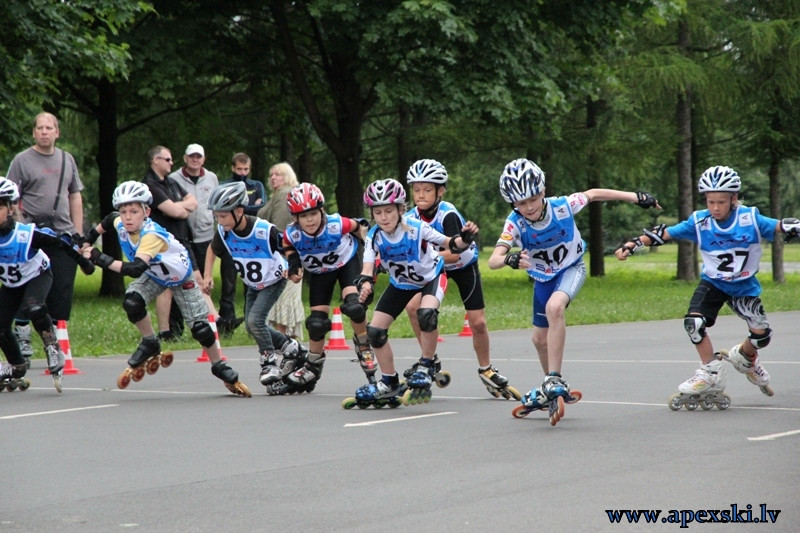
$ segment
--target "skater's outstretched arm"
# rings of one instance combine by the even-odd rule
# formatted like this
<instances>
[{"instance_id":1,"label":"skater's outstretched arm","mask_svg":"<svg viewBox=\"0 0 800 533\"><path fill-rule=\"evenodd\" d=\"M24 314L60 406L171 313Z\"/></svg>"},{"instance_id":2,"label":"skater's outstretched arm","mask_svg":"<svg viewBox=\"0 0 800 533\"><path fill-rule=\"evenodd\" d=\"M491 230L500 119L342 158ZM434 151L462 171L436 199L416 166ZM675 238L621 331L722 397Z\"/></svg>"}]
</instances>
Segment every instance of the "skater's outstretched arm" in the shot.
<instances>
[{"instance_id":1,"label":"skater's outstretched arm","mask_svg":"<svg viewBox=\"0 0 800 533\"><path fill-rule=\"evenodd\" d=\"M494 270L499 269L507 265L513 269L521 269L526 270L531 267L530 259L526 251L510 252L510 247L503 245L497 245L494 250L488 261L489 268Z\"/></svg>"},{"instance_id":2,"label":"skater's outstretched arm","mask_svg":"<svg viewBox=\"0 0 800 533\"><path fill-rule=\"evenodd\" d=\"M59 238L51 234L35 229L31 241L31 247L35 249L44 249L46 253L48 248L59 248L67 253L67 255L78 264L84 274L90 275L94 272L95 268L94 264L75 249L72 245L72 240L70 236L65 234L63 238ZM65 240L69 238L69 243Z\"/></svg>"},{"instance_id":3,"label":"skater's outstretched arm","mask_svg":"<svg viewBox=\"0 0 800 533\"><path fill-rule=\"evenodd\" d=\"M624 244L615 250L615 256L620 260L625 260L631 255L641 248L647 246L659 246L670 240L670 236L665 224L661 224L650 229L645 228L642 235L624 243Z\"/></svg>"},{"instance_id":4,"label":"skater's outstretched arm","mask_svg":"<svg viewBox=\"0 0 800 533\"><path fill-rule=\"evenodd\" d=\"M583 193L587 198L589 202L603 201L626 201L634 203L643 208L661 208L656 198L648 193L640 191L633 192L621 191L613 189L602 189L598 188L588 190Z\"/></svg>"}]
</instances>

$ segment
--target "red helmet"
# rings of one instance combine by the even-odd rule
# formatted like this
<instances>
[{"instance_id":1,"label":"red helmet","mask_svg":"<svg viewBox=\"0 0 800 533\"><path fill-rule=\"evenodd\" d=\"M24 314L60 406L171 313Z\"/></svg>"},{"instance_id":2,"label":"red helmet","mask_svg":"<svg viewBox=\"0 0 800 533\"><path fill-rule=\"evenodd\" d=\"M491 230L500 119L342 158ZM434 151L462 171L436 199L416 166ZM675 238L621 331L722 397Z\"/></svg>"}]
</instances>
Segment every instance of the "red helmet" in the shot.
<instances>
[{"instance_id":1,"label":"red helmet","mask_svg":"<svg viewBox=\"0 0 800 533\"><path fill-rule=\"evenodd\" d=\"M291 189L287 196L287 202L288 208L291 214L296 215L316 209L320 209L324 207L324 196L320 189L315 185L310 183L301 183Z\"/></svg>"}]
</instances>

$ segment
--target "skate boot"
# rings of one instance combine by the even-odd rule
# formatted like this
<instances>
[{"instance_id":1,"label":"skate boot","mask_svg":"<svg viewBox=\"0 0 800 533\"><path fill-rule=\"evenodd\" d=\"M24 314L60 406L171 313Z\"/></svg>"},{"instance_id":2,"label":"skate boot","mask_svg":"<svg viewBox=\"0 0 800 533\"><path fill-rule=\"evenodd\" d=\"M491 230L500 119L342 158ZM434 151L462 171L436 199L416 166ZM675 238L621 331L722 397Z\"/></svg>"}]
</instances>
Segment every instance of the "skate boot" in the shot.
<instances>
[{"instance_id":1,"label":"skate boot","mask_svg":"<svg viewBox=\"0 0 800 533\"><path fill-rule=\"evenodd\" d=\"M34 353L31 343L31 326L28 324L24 325L19 325L15 326L15 333L20 349L20 353L25 359L25 363L28 369L30 368L31 359Z\"/></svg>"},{"instance_id":2,"label":"skate boot","mask_svg":"<svg viewBox=\"0 0 800 533\"><path fill-rule=\"evenodd\" d=\"M354 334L353 338L353 342L355 346L355 351L360 365L370 383L376 383L375 372L376 374L377 367L374 353L369 343L366 333L359 334Z\"/></svg>"},{"instance_id":3,"label":"skate boot","mask_svg":"<svg viewBox=\"0 0 800 533\"><path fill-rule=\"evenodd\" d=\"M451 383L451 374L447 371L441 371L441 362L437 354L434 354L432 361L432 367L433 371L432 375L432 379L439 388L445 388ZM422 360L420 357L420 360L404 371L404 377L409 380L416 370L417 366Z\"/></svg>"},{"instance_id":4,"label":"skate boot","mask_svg":"<svg viewBox=\"0 0 800 533\"><path fill-rule=\"evenodd\" d=\"M159 339L151 336L147 338L142 338L136 349L127 362L128 366L119 376L117 380L117 385L119 389L124 389L129 385L131 381L138 382L142 380L146 374L153 374L157 372L160 367L168 368L173 362L174 358L172 352L161 352L161 345Z\"/></svg>"},{"instance_id":5,"label":"skate boot","mask_svg":"<svg viewBox=\"0 0 800 533\"><path fill-rule=\"evenodd\" d=\"M566 404L574 403L578 401L582 398L582 394L578 391L571 391L569 385L558 372L551 372L546 376L542 385L541 390L549 402L549 412L550 424L554 426L563 418Z\"/></svg>"},{"instance_id":6,"label":"skate boot","mask_svg":"<svg viewBox=\"0 0 800 533\"><path fill-rule=\"evenodd\" d=\"M276 352L270 352L264 351L260 356L259 362L261 366L261 370L259 378L262 385L267 386L282 380L281 364L283 360L283 354Z\"/></svg>"},{"instance_id":7,"label":"skate boot","mask_svg":"<svg viewBox=\"0 0 800 533\"><path fill-rule=\"evenodd\" d=\"M312 392L321 376L322 370L326 359L326 355L324 351L319 354L306 351L305 361L302 367L287 376L286 380L292 388L288 393L299 392Z\"/></svg>"},{"instance_id":8,"label":"skate boot","mask_svg":"<svg viewBox=\"0 0 800 533\"><path fill-rule=\"evenodd\" d=\"M546 395L542 392L541 388L533 387L530 392L526 393L521 399L521 405L515 407L512 411L512 415L516 418L523 418L533 411L539 410L548 409L550 403Z\"/></svg>"},{"instance_id":9,"label":"skate boot","mask_svg":"<svg viewBox=\"0 0 800 533\"><path fill-rule=\"evenodd\" d=\"M502 397L506 399L510 399L521 400L522 396L515 388L508 385L508 379L497 372L497 369L490 365L487 369L478 368L479 377L489 393L496 398Z\"/></svg>"},{"instance_id":10,"label":"skate boot","mask_svg":"<svg viewBox=\"0 0 800 533\"><path fill-rule=\"evenodd\" d=\"M432 395L431 388L436 372L434 359L421 357L418 362L405 372L404 375L408 375L405 385L407 389L403 395L403 405L428 403Z\"/></svg>"},{"instance_id":11,"label":"skate boot","mask_svg":"<svg viewBox=\"0 0 800 533\"><path fill-rule=\"evenodd\" d=\"M228 365L227 361L221 360L211 365L211 371L214 376L222 380L228 390L234 394L245 397L251 397L252 395L248 387L238 380L238 373Z\"/></svg>"},{"instance_id":12,"label":"skate boot","mask_svg":"<svg viewBox=\"0 0 800 533\"><path fill-rule=\"evenodd\" d=\"M715 404L718 409L723 410L729 408L731 401L730 396L723 392L726 384L726 372L719 358L702 365L696 370L694 375L678 386L679 393L669 397L668 405L672 411L679 411L684 405L687 410L694 411L699 405L704 410L710 410Z\"/></svg>"},{"instance_id":13,"label":"skate boot","mask_svg":"<svg viewBox=\"0 0 800 533\"><path fill-rule=\"evenodd\" d=\"M63 370L65 362L65 355L57 343L44 346L47 359L48 371L52 375L55 389L60 393L62 392L62 386Z\"/></svg>"},{"instance_id":14,"label":"skate boot","mask_svg":"<svg viewBox=\"0 0 800 533\"><path fill-rule=\"evenodd\" d=\"M344 409L351 409L356 406L361 409L365 409L371 406L375 408L381 408L388 405L391 408L396 408L402 403L398 395L403 391L404 387L399 381L397 375L392 376L384 376L381 380L376 383L368 383L356 390L355 397L346 398L341 404Z\"/></svg>"},{"instance_id":15,"label":"skate boot","mask_svg":"<svg viewBox=\"0 0 800 533\"><path fill-rule=\"evenodd\" d=\"M728 351L722 350L718 353L720 357L727 360L732 363L735 369L740 373L744 373L749 381L760 388L760 389L766 396L774 396L774 390L769 386L770 381L770 377L768 373L760 363L757 355L751 360L741 349L741 345L737 344Z\"/></svg>"},{"instance_id":16,"label":"skate boot","mask_svg":"<svg viewBox=\"0 0 800 533\"><path fill-rule=\"evenodd\" d=\"M31 384L30 380L24 377L27 371L27 367L25 363L17 365L5 365L0 368L0 391L5 390L11 392L18 389L21 391L27 390Z\"/></svg>"}]
</instances>

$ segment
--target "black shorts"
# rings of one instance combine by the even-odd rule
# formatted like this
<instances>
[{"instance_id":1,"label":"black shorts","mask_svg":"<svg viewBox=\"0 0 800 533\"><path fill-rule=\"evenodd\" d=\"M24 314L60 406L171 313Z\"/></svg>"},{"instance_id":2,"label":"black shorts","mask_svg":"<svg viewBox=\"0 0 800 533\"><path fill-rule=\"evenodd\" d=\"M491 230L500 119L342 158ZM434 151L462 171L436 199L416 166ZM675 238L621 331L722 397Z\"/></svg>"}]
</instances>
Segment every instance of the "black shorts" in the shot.
<instances>
[{"instance_id":1,"label":"black shorts","mask_svg":"<svg viewBox=\"0 0 800 533\"><path fill-rule=\"evenodd\" d=\"M735 314L747 322L749 329L765 329L769 327L766 315L761 300L758 296L732 296L722 291L706 280L702 280L698 285L693 294L689 305L688 314L696 313L704 317L708 328L715 324L719 311L723 305L727 304Z\"/></svg>"},{"instance_id":2,"label":"black shorts","mask_svg":"<svg viewBox=\"0 0 800 533\"><path fill-rule=\"evenodd\" d=\"M459 291L465 310L480 310L485 308L485 304L482 290L482 286L480 274L477 261L476 262L461 269L448 271L446 273L449 279L455 282L458 287Z\"/></svg>"},{"instance_id":3,"label":"black shorts","mask_svg":"<svg viewBox=\"0 0 800 533\"><path fill-rule=\"evenodd\" d=\"M347 263L337 270L321 274L307 272L309 287L309 307L322 306L329 306L331 303L336 282L338 282L341 289L350 286L354 286L354 280L361 274L362 266L358 254L356 254Z\"/></svg>"},{"instance_id":4,"label":"black shorts","mask_svg":"<svg viewBox=\"0 0 800 533\"><path fill-rule=\"evenodd\" d=\"M375 310L388 314L395 319L404 311L406 306L416 294L439 296L440 301L444 294L447 282L444 272L442 272L423 287L416 289L400 289L390 284L381 295L376 305Z\"/></svg>"}]
</instances>

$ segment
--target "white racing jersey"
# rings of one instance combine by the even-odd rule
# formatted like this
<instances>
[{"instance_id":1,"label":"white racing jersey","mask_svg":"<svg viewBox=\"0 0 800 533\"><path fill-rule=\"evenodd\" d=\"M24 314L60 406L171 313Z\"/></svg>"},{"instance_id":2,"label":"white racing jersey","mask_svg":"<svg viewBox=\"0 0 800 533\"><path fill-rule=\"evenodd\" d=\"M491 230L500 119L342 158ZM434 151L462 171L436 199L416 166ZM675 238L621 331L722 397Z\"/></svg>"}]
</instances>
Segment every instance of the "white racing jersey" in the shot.
<instances>
[{"instance_id":1,"label":"white racing jersey","mask_svg":"<svg viewBox=\"0 0 800 533\"><path fill-rule=\"evenodd\" d=\"M405 225L409 227L405 231L401 222L392 235L387 234L376 225L369 230L365 243L364 263L375 263L376 257L380 256L381 262L388 270L391 284L400 289L410 290L423 287L443 271L443 261L437 250L447 238L426 223L416 219L405 219Z\"/></svg>"},{"instance_id":2,"label":"white racing jersey","mask_svg":"<svg viewBox=\"0 0 800 533\"><path fill-rule=\"evenodd\" d=\"M290 225L285 232L285 239L292 245L299 255L304 269L312 273L321 274L339 269L354 257L357 252L357 244L355 238L349 233L343 233L342 217L338 214L326 215L326 220L320 232L316 235L312 236L302 231L297 223Z\"/></svg>"},{"instance_id":3,"label":"white racing jersey","mask_svg":"<svg viewBox=\"0 0 800 533\"><path fill-rule=\"evenodd\" d=\"M278 251L271 248L270 243L270 232L273 225L265 220L257 218L249 235L239 237L232 231L225 232L221 226L217 227L224 245L232 257L235 268L245 285L255 290L261 290L280 281L287 266L286 261Z\"/></svg>"},{"instance_id":4,"label":"white racing jersey","mask_svg":"<svg viewBox=\"0 0 800 533\"><path fill-rule=\"evenodd\" d=\"M34 230L34 224L17 223L14 230L10 232L6 239L0 243L0 280L5 286L13 288L23 286L29 281L50 268L50 262L48 256L40 249L29 258L30 251Z\"/></svg>"},{"instance_id":5,"label":"white racing jersey","mask_svg":"<svg viewBox=\"0 0 800 533\"><path fill-rule=\"evenodd\" d=\"M145 235L151 234L166 242L168 246L167 250L150 259L149 268L144 273L158 283L165 286L179 286L190 277L192 273L191 265L188 254L184 246L167 230L151 219L147 218L139 232L139 240L135 243L131 240L130 235L125 229L121 220L118 216L114 222L121 248L128 261L134 261L140 243Z\"/></svg>"},{"instance_id":6,"label":"white racing jersey","mask_svg":"<svg viewBox=\"0 0 800 533\"><path fill-rule=\"evenodd\" d=\"M453 213L459 218L462 228L466 221L458 210L449 202L442 201L439 205L436 213L431 221L425 221L433 228L440 233L445 234L443 222L445 218L448 214ZM472 242L466 250L459 255L459 259L453 263L445 263L444 268L448 271L461 269L478 261L478 252L476 243ZM417 207L403 215L407 219L412 218L422 220Z\"/></svg>"}]
</instances>

